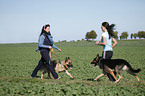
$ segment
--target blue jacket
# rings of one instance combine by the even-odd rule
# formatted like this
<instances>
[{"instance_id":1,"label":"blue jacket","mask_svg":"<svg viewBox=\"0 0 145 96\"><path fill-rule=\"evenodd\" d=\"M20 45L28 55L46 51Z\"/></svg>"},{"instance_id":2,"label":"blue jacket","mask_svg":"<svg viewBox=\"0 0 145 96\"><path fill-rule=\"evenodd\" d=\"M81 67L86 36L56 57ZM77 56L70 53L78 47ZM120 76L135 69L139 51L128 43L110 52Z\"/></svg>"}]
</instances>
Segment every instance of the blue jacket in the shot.
<instances>
[{"instance_id":1,"label":"blue jacket","mask_svg":"<svg viewBox=\"0 0 145 96\"><path fill-rule=\"evenodd\" d=\"M56 49L58 50L59 48L53 44L54 40L53 42L53 37L51 35L47 35L48 37L48 38L46 37L44 33L39 37L38 44L36 51L40 50L40 48L44 48L49 49L49 46L51 46ZM49 40L48 39L49 37Z\"/></svg>"}]
</instances>

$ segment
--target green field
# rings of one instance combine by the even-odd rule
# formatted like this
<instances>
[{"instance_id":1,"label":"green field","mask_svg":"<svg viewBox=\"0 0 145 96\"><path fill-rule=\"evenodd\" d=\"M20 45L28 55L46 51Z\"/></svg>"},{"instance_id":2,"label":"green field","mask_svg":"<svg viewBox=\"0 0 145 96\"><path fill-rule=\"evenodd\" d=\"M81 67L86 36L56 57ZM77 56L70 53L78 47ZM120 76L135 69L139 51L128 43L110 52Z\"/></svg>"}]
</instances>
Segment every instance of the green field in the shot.
<instances>
[{"instance_id":1,"label":"green field","mask_svg":"<svg viewBox=\"0 0 145 96\"><path fill-rule=\"evenodd\" d=\"M46 73L44 76L45 79L41 80L42 79L29 78L32 72L38 63L40 56L39 52L35 52L37 44L33 43L29 44L0 44L0 96L21 95L30 96L34 95L43 96L64 96L62 95L73 96L87 95L96 96L94 95L101 96L144 96L145 94L145 40L122 40L118 41L118 45L114 48L114 54L112 58L120 58L125 59L131 64L134 69L141 68L142 72L138 73L138 76L142 82L138 82L136 78L124 71L122 73L123 78L120 82L116 83L111 82L106 76L102 77L97 81L88 81L95 78L103 72L97 67L93 67L90 63L97 54L102 54L102 47L95 45L95 42L80 41L76 42L59 42L54 44L63 50L60 52L56 51L58 50L54 50L56 54L53 54L52 59L58 59L63 60L69 56L74 66L72 70L68 70L75 78L70 80L70 77L64 72L59 73L59 76L61 76L61 79L57 80L48 79ZM38 76L40 76L42 72L38 71Z\"/></svg>"}]
</instances>

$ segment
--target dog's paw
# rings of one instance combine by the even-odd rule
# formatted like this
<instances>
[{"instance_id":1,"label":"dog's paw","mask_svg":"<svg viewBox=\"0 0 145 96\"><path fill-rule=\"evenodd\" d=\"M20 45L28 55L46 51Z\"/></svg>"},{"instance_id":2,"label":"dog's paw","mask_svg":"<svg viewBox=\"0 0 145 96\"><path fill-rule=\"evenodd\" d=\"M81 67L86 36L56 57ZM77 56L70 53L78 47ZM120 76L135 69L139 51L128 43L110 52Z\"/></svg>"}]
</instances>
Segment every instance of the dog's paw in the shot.
<instances>
[{"instance_id":1,"label":"dog's paw","mask_svg":"<svg viewBox=\"0 0 145 96\"><path fill-rule=\"evenodd\" d=\"M69 79L74 80L75 77Z\"/></svg>"},{"instance_id":2,"label":"dog's paw","mask_svg":"<svg viewBox=\"0 0 145 96\"><path fill-rule=\"evenodd\" d=\"M94 81L94 79L90 78L88 79L86 80L88 81Z\"/></svg>"},{"instance_id":3,"label":"dog's paw","mask_svg":"<svg viewBox=\"0 0 145 96\"><path fill-rule=\"evenodd\" d=\"M142 81L138 80L139 83L142 83L140 82Z\"/></svg>"},{"instance_id":4,"label":"dog's paw","mask_svg":"<svg viewBox=\"0 0 145 96\"><path fill-rule=\"evenodd\" d=\"M57 78L58 79L62 78L61 77L61 76Z\"/></svg>"},{"instance_id":5,"label":"dog's paw","mask_svg":"<svg viewBox=\"0 0 145 96\"><path fill-rule=\"evenodd\" d=\"M119 80L116 80L115 83L119 82Z\"/></svg>"},{"instance_id":6,"label":"dog's paw","mask_svg":"<svg viewBox=\"0 0 145 96\"><path fill-rule=\"evenodd\" d=\"M94 79L92 80L97 81L99 79Z\"/></svg>"}]
</instances>

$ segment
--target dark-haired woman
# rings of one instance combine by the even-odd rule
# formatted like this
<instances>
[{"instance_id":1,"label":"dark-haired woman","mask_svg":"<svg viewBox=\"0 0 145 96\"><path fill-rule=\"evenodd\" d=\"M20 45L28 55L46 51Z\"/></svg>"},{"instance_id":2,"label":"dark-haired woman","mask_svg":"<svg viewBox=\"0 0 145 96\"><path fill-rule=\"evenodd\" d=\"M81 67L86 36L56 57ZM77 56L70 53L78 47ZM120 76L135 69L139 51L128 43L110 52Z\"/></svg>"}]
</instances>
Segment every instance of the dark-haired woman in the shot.
<instances>
[{"instance_id":1,"label":"dark-haired woman","mask_svg":"<svg viewBox=\"0 0 145 96\"><path fill-rule=\"evenodd\" d=\"M36 51L40 50L41 56L41 58L38 64L31 75L31 77L36 77L37 75L38 70L39 70L44 63L45 61L46 63L46 65L52 74L55 80L56 79L58 78L58 75L53 68L53 65L50 59L49 52L52 47L58 50L59 51L61 51L61 49L60 49L52 43L55 41L53 41L53 37L51 36L50 29L50 25L48 24L44 26L43 27L41 33L39 37L38 46L36 50Z\"/></svg>"},{"instance_id":2,"label":"dark-haired woman","mask_svg":"<svg viewBox=\"0 0 145 96\"><path fill-rule=\"evenodd\" d=\"M113 47L115 47L117 43L117 42L114 37L114 32L113 32L115 24L108 25L110 24L107 22L103 22L101 28L103 32L102 35L101 43L100 44L98 40L96 43L98 45L99 45L103 46L103 50L102 57L105 59L111 59L111 58L113 55ZM108 74L107 75L111 81L115 81L115 79L111 76L113 75ZM113 45L112 43L113 40Z\"/></svg>"}]
</instances>

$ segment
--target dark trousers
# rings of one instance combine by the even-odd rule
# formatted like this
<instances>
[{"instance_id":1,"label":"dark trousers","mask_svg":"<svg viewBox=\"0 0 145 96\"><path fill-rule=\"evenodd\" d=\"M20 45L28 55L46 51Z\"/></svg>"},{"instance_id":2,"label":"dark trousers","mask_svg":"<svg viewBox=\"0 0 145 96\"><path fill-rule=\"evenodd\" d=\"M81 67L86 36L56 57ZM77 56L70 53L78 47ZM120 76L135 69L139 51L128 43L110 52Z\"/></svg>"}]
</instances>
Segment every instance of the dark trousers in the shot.
<instances>
[{"instance_id":1,"label":"dark trousers","mask_svg":"<svg viewBox=\"0 0 145 96\"><path fill-rule=\"evenodd\" d=\"M113 55L113 51L103 51L102 56L104 59L111 59ZM115 80L113 76L109 73L107 73L107 75L109 79L109 80L114 82ZM114 73L116 77L116 72L114 72Z\"/></svg>"},{"instance_id":2,"label":"dark trousers","mask_svg":"<svg viewBox=\"0 0 145 96\"><path fill-rule=\"evenodd\" d=\"M55 79L59 78L58 77L58 75L55 71L53 67L53 65L50 58L49 54L49 50L45 49L41 49L40 52L42 57L41 58L39 62L38 63L38 64L31 75L31 77L36 77L37 75L38 70L39 71L41 67L44 63L45 62L46 62L46 66L50 71L54 78Z\"/></svg>"}]
</instances>

